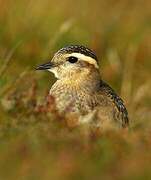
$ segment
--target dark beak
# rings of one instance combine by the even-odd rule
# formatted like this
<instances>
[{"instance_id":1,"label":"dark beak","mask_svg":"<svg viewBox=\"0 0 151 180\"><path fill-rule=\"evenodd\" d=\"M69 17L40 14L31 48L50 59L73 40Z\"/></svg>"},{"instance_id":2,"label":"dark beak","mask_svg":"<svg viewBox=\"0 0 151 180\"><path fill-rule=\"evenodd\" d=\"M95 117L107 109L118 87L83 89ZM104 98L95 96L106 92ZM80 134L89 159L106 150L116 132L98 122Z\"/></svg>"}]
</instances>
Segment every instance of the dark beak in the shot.
<instances>
[{"instance_id":1,"label":"dark beak","mask_svg":"<svg viewBox=\"0 0 151 180\"><path fill-rule=\"evenodd\" d=\"M48 63L43 64L36 67L36 70L45 70L50 69L55 66L54 65L52 62L48 62Z\"/></svg>"}]
</instances>

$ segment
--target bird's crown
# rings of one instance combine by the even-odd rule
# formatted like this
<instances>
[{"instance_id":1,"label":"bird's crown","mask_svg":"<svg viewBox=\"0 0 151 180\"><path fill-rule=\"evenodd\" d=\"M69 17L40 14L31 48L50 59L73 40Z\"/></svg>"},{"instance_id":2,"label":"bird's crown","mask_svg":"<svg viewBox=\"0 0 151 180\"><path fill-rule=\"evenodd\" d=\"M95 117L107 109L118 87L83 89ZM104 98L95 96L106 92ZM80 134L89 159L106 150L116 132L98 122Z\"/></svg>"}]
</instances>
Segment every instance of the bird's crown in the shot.
<instances>
[{"instance_id":1,"label":"bird's crown","mask_svg":"<svg viewBox=\"0 0 151 180\"><path fill-rule=\"evenodd\" d=\"M84 55L92 58L97 61L98 61L96 56L94 52L90 49L84 46L80 45L70 45L68 46L67 46L63 48L62 48L56 53L66 54L66 53L70 54L75 53L83 54Z\"/></svg>"},{"instance_id":2,"label":"bird's crown","mask_svg":"<svg viewBox=\"0 0 151 180\"><path fill-rule=\"evenodd\" d=\"M96 56L94 52L88 48L84 46L80 45L71 45L67 46L63 48L62 48L58 51L57 52L54 56L55 57L51 60L54 61L62 61L62 59L65 63L66 60L73 64L74 63L75 63L80 60L80 62L84 62L89 64L94 65L95 68L98 68L98 61Z\"/></svg>"}]
</instances>

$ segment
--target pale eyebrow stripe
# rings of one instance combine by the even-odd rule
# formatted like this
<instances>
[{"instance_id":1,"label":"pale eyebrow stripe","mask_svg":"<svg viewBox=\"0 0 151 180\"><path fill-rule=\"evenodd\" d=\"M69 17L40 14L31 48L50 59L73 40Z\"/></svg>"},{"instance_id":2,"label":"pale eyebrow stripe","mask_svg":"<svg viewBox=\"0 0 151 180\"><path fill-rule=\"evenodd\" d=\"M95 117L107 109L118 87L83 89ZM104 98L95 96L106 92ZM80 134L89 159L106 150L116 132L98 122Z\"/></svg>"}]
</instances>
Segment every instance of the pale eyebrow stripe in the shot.
<instances>
[{"instance_id":1,"label":"pale eyebrow stripe","mask_svg":"<svg viewBox=\"0 0 151 180\"><path fill-rule=\"evenodd\" d=\"M85 55L80 53L72 53L68 55L68 57L73 56L79 58L77 59L82 59L84 61L89 62L87 63L91 64L95 66L95 68L99 68L98 64L97 64L96 60L91 57Z\"/></svg>"}]
</instances>

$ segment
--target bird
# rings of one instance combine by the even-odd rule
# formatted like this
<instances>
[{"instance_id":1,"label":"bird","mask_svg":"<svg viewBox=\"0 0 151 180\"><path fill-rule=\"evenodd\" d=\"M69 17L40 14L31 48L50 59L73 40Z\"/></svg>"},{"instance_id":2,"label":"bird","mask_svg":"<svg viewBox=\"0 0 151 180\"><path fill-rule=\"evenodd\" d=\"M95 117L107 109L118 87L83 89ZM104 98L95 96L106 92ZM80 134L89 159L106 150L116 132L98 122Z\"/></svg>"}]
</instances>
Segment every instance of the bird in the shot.
<instances>
[{"instance_id":1,"label":"bird","mask_svg":"<svg viewBox=\"0 0 151 180\"><path fill-rule=\"evenodd\" d=\"M101 122L108 122L117 126L121 128L125 128L129 126L128 112L125 106L123 101L116 93L101 77L98 63L98 59L95 53L90 49L82 45L69 45L62 48L55 53L52 59L48 62L37 66L35 70L47 70L53 73L57 79L50 89L49 94L55 98L56 106L60 113L71 113L76 114L80 117L87 117L80 120L84 122L89 120L88 114L99 114L100 120L95 124L99 125L104 123ZM95 121L93 117L93 121Z\"/></svg>"}]
</instances>

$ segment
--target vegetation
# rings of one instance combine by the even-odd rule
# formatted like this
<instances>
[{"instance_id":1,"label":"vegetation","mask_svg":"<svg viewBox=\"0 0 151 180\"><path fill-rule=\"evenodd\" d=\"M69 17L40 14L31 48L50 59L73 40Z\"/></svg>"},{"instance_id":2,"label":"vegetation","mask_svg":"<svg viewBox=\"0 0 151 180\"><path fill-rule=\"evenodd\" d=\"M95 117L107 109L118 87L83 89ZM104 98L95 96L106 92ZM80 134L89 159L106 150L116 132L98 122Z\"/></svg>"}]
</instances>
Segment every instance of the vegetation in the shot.
<instances>
[{"instance_id":1,"label":"vegetation","mask_svg":"<svg viewBox=\"0 0 151 180\"><path fill-rule=\"evenodd\" d=\"M104 179L151 179L151 173L150 169L151 165L151 85L150 75L151 67L151 4L150 0L140 1L142 0L92 0L74 1L66 0L62 1L56 0L32 1L24 0L0 0L0 179L22 180L27 179ZM53 99L46 100L46 96L50 87L54 81L54 77L49 72L36 72L34 69L37 64L48 61L44 59L50 59L55 51L67 44L83 44L95 50L97 55L100 60L100 67L103 78L112 85L124 100L129 111L130 123L130 131L111 131L101 134L89 134L84 127L75 128L74 124L59 115L52 104L54 104Z\"/></svg>"}]
</instances>

